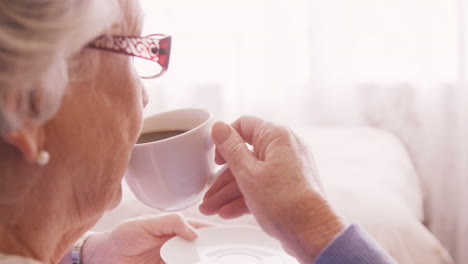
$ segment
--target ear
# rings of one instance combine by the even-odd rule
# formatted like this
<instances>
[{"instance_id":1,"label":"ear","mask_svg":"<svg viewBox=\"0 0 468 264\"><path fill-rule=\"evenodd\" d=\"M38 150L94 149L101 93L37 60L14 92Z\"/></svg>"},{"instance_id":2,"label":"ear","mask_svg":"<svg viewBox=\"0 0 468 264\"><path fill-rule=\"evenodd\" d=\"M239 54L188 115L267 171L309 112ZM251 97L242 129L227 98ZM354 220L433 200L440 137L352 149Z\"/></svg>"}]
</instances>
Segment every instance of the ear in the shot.
<instances>
[{"instance_id":1,"label":"ear","mask_svg":"<svg viewBox=\"0 0 468 264\"><path fill-rule=\"evenodd\" d=\"M4 134L3 137L5 141L17 149L21 154L23 158L26 162L32 163L36 163L36 158L38 154L39 142L39 130L40 128L38 123L27 122L24 127L15 131Z\"/></svg>"}]
</instances>

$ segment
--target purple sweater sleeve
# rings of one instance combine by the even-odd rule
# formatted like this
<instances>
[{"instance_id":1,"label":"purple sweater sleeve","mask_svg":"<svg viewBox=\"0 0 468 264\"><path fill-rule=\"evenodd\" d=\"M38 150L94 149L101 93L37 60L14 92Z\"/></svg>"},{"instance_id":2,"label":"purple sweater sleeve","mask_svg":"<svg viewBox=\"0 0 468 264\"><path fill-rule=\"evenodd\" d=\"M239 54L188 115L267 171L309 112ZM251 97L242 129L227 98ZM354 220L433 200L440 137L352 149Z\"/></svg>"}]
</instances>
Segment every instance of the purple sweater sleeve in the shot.
<instances>
[{"instance_id":1,"label":"purple sweater sleeve","mask_svg":"<svg viewBox=\"0 0 468 264\"><path fill-rule=\"evenodd\" d=\"M351 225L331 242L321 253L318 257L315 263L318 264L396 264L396 261L383 249L377 244L377 242L358 225Z\"/></svg>"}]
</instances>

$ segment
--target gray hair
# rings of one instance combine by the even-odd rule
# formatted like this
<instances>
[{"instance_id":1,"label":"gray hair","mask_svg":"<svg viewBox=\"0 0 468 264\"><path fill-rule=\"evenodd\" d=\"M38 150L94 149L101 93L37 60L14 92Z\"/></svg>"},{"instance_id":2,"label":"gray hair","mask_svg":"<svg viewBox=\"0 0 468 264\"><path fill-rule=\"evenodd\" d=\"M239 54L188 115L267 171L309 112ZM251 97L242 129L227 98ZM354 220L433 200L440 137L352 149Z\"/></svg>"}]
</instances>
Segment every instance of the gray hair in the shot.
<instances>
[{"instance_id":1,"label":"gray hair","mask_svg":"<svg viewBox=\"0 0 468 264\"><path fill-rule=\"evenodd\" d=\"M31 119L43 122L48 119L56 112L69 80L68 76L69 58L80 50L91 40L101 34L113 24L120 15L117 0L0 0L0 135L22 127L24 120Z\"/></svg>"}]
</instances>

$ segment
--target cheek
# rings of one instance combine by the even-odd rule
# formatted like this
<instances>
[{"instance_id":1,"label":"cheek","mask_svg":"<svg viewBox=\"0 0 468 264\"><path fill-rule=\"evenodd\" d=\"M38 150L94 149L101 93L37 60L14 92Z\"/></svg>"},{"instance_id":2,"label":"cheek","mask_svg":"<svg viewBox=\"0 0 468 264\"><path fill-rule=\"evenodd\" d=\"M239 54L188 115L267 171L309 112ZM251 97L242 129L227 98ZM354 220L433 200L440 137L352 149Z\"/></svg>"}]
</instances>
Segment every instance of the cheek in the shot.
<instances>
[{"instance_id":1,"label":"cheek","mask_svg":"<svg viewBox=\"0 0 468 264\"><path fill-rule=\"evenodd\" d=\"M115 95L114 102L115 102L114 113L114 118L121 133L125 135L127 132L125 143L129 143L132 147L136 141L139 134L142 123L143 109L145 98L145 93L139 77L134 73L133 69L129 65L128 75L124 78L110 86L114 90L112 94Z\"/></svg>"},{"instance_id":2,"label":"cheek","mask_svg":"<svg viewBox=\"0 0 468 264\"><path fill-rule=\"evenodd\" d=\"M103 68L107 69L107 72L102 72L102 76L107 76L98 88L101 92L101 99L99 103L104 105L101 108L103 112L99 114L106 123L102 128L107 131L107 136L101 140L105 140L106 153L106 157L113 156L113 158L109 165L114 166L118 169L118 176L122 176L129 158L132 148L138 137L142 123L143 109L142 85L140 79L133 71L133 65L123 58L116 56L113 64Z\"/></svg>"},{"instance_id":3,"label":"cheek","mask_svg":"<svg viewBox=\"0 0 468 264\"><path fill-rule=\"evenodd\" d=\"M131 110L132 114L130 128L133 132L133 139L132 143L135 143L139 135L141 128L143 120L143 109L144 107L147 103L147 97L146 93L144 89L142 89L142 86L138 84L139 85L134 85L132 90L134 94L135 101L133 102L133 106Z\"/></svg>"},{"instance_id":4,"label":"cheek","mask_svg":"<svg viewBox=\"0 0 468 264\"><path fill-rule=\"evenodd\" d=\"M114 183L113 187L112 196L108 209L112 209L118 205L121 199L121 180L125 172L131 153L133 147L139 135L142 123L143 109L143 96L138 80L131 78L125 82L120 83L119 88L122 94L118 94L114 91L115 98L111 101L115 102L113 110L111 114L112 123L109 127L113 132L114 136L109 138L107 153L106 157L113 157L110 162L109 167L107 171L115 171L111 175L107 175L110 181Z\"/></svg>"}]
</instances>

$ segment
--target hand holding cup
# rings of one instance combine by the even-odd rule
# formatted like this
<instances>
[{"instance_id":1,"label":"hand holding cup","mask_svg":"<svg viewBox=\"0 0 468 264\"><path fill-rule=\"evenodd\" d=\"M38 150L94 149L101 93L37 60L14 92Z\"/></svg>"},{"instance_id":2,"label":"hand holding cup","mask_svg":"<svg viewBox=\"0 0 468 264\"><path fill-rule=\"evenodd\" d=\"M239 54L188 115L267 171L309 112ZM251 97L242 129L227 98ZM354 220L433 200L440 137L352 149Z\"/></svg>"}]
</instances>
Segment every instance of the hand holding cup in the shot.
<instances>
[{"instance_id":1,"label":"hand holding cup","mask_svg":"<svg viewBox=\"0 0 468 264\"><path fill-rule=\"evenodd\" d=\"M230 169L221 175L206 194L203 203L200 207L201 212L208 215L217 214L225 218L233 218L248 212L252 213L263 230L282 242L283 246L303 263L312 263L322 249L340 232L344 230L344 226L325 198L319 176L310 152L296 135L289 129L281 127L254 117L242 117L231 125L220 123L215 124L212 131L212 136L216 146L216 163L221 164L227 163ZM249 150L246 144L253 146L253 151Z\"/></svg>"}]
</instances>

